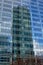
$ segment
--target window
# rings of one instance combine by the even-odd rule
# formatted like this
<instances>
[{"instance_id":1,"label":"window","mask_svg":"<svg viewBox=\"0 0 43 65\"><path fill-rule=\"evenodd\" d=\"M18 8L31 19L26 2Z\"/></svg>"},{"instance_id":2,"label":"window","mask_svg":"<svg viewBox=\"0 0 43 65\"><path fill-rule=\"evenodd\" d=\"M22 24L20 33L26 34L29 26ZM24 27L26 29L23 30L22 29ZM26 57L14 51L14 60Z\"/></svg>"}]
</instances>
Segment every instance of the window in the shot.
<instances>
[{"instance_id":1,"label":"window","mask_svg":"<svg viewBox=\"0 0 43 65\"><path fill-rule=\"evenodd\" d=\"M32 38L24 38L24 42L25 41L31 42L32 40Z\"/></svg>"},{"instance_id":2,"label":"window","mask_svg":"<svg viewBox=\"0 0 43 65\"><path fill-rule=\"evenodd\" d=\"M29 3L27 4L28 3L23 3L23 7L24 6L29 8Z\"/></svg>"},{"instance_id":3,"label":"window","mask_svg":"<svg viewBox=\"0 0 43 65\"><path fill-rule=\"evenodd\" d=\"M13 30L13 33L16 34L22 34L22 32L21 31Z\"/></svg>"},{"instance_id":4,"label":"window","mask_svg":"<svg viewBox=\"0 0 43 65\"><path fill-rule=\"evenodd\" d=\"M7 57L1 57L0 60L2 62L6 62L4 61L9 62L9 58Z\"/></svg>"},{"instance_id":5,"label":"window","mask_svg":"<svg viewBox=\"0 0 43 65\"><path fill-rule=\"evenodd\" d=\"M3 25L1 26L6 28L7 26L8 30L10 26L11 28L11 24L9 23L4 23L0 25Z\"/></svg>"},{"instance_id":6,"label":"window","mask_svg":"<svg viewBox=\"0 0 43 65\"><path fill-rule=\"evenodd\" d=\"M13 21L14 24L13 25L16 23L17 24L21 24L22 23L21 20L17 19L19 18L14 18ZM16 19L16 20L15 21L15 19Z\"/></svg>"},{"instance_id":7,"label":"window","mask_svg":"<svg viewBox=\"0 0 43 65\"><path fill-rule=\"evenodd\" d=\"M11 9L5 8L3 8L3 11L8 12L12 12Z\"/></svg>"},{"instance_id":8,"label":"window","mask_svg":"<svg viewBox=\"0 0 43 65\"><path fill-rule=\"evenodd\" d=\"M32 14L33 17L39 17L39 15L37 14Z\"/></svg>"},{"instance_id":9,"label":"window","mask_svg":"<svg viewBox=\"0 0 43 65\"><path fill-rule=\"evenodd\" d=\"M34 51L31 51L31 55L34 55Z\"/></svg>"},{"instance_id":10,"label":"window","mask_svg":"<svg viewBox=\"0 0 43 65\"><path fill-rule=\"evenodd\" d=\"M20 50L18 50L18 54L20 54Z\"/></svg>"},{"instance_id":11,"label":"window","mask_svg":"<svg viewBox=\"0 0 43 65\"><path fill-rule=\"evenodd\" d=\"M36 22L37 23L33 23L33 26L41 27L41 24L40 24Z\"/></svg>"},{"instance_id":12,"label":"window","mask_svg":"<svg viewBox=\"0 0 43 65\"><path fill-rule=\"evenodd\" d=\"M28 32L24 32L24 35L32 36L32 35L31 31L30 33Z\"/></svg>"},{"instance_id":13,"label":"window","mask_svg":"<svg viewBox=\"0 0 43 65\"><path fill-rule=\"evenodd\" d=\"M31 6L31 8L37 10L35 9L39 9L35 6Z\"/></svg>"},{"instance_id":14,"label":"window","mask_svg":"<svg viewBox=\"0 0 43 65\"><path fill-rule=\"evenodd\" d=\"M2 17L2 21L9 21L7 22L11 21L11 18L8 18Z\"/></svg>"},{"instance_id":15,"label":"window","mask_svg":"<svg viewBox=\"0 0 43 65\"><path fill-rule=\"evenodd\" d=\"M33 48L33 44L25 44L25 46L29 48Z\"/></svg>"},{"instance_id":16,"label":"window","mask_svg":"<svg viewBox=\"0 0 43 65\"><path fill-rule=\"evenodd\" d=\"M9 29L2 29L1 32L11 33L11 30Z\"/></svg>"},{"instance_id":17,"label":"window","mask_svg":"<svg viewBox=\"0 0 43 65\"><path fill-rule=\"evenodd\" d=\"M12 4L12 1L6 0L3 1L6 3Z\"/></svg>"},{"instance_id":18,"label":"window","mask_svg":"<svg viewBox=\"0 0 43 65\"><path fill-rule=\"evenodd\" d=\"M2 41L1 39L0 44L2 46L10 46L11 43L10 42Z\"/></svg>"},{"instance_id":19,"label":"window","mask_svg":"<svg viewBox=\"0 0 43 65\"><path fill-rule=\"evenodd\" d=\"M17 37L14 39L18 40L22 40L22 37Z\"/></svg>"},{"instance_id":20,"label":"window","mask_svg":"<svg viewBox=\"0 0 43 65\"><path fill-rule=\"evenodd\" d=\"M40 33L34 33L34 36L38 37L42 37L42 34Z\"/></svg>"},{"instance_id":21,"label":"window","mask_svg":"<svg viewBox=\"0 0 43 65\"><path fill-rule=\"evenodd\" d=\"M29 48L30 47L29 44L24 44L26 45L24 46Z\"/></svg>"},{"instance_id":22,"label":"window","mask_svg":"<svg viewBox=\"0 0 43 65\"><path fill-rule=\"evenodd\" d=\"M43 1L39 1L40 4L43 4Z\"/></svg>"},{"instance_id":23,"label":"window","mask_svg":"<svg viewBox=\"0 0 43 65\"><path fill-rule=\"evenodd\" d=\"M34 22L35 20L37 22L38 21L39 22L40 21L39 18L35 19L37 18L32 18Z\"/></svg>"},{"instance_id":24,"label":"window","mask_svg":"<svg viewBox=\"0 0 43 65\"><path fill-rule=\"evenodd\" d=\"M24 0L23 1L23 2L29 4L29 1L27 0L28 1Z\"/></svg>"},{"instance_id":25,"label":"window","mask_svg":"<svg viewBox=\"0 0 43 65\"><path fill-rule=\"evenodd\" d=\"M34 31L38 31L41 32L41 28L34 28Z\"/></svg>"},{"instance_id":26,"label":"window","mask_svg":"<svg viewBox=\"0 0 43 65\"><path fill-rule=\"evenodd\" d=\"M40 38L36 39L35 40L41 45L43 45L43 39L38 39Z\"/></svg>"},{"instance_id":27,"label":"window","mask_svg":"<svg viewBox=\"0 0 43 65\"><path fill-rule=\"evenodd\" d=\"M37 5L37 3L35 2L31 2L31 5Z\"/></svg>"},{"instance_id":28,"label":"window","mask_svg":"<svg viewBox=\"0 0 43 65\"><path fill-rule=\"evenodd\" d=\"M37 0L30 0L33 2L37 2Z\"/></svg>"},{"instance_id":29,"label":"window","mask_svg":"<svg viewBox=\"0 0 43 65\"><path fill-rule=\"evenodd\" d=\"M20 6L21 4L21 2L16 1L12 2L14 3L14 7L16 5ZM20 1L21 1L22 0L20 0Z\"/></svg>"},{"instance_id":30,"label":"window","mask_svg":"<svg viewBox=\"0 0 43 65\"><path fill-rule=\"evenodd\" d=\"M14 50L14 54L18 54L18 50Z\"/></svg>"},{"instance_id":31,"label":"window","mask_svg":"<svg viewBox=\"0 0 43 65\"><path fill-rule=\"evenodd\" d=\"M20 47L20 43L14 43L15 48L16 46L19 47Z\"/></svg>"},{"instance_id":32,"label":"window","mask_svg":"<svg viewBox=\"0 0 43 65\"><path fill-rule=\"evenodd\" d=\"M4 4L3 7L13 8L12 7L12 6L8 4Z\"/></svg>"},{"instance_id":33,"label":"window","mask_svg":"<svg viewBox=\"0 0 43 65\"><path fill-rule=\"evenodd\" d=\"M2 12L2 16L11 17L11 14L7 13L4 12L3 14Z\"/></svg>"},{"instance_id":34,"label":"window","mask_svg":"<svg viewBox=\"0 0 43 65\"><path fill-rule=\"evenodd\" d=\"M33 44L30 44L30 48L33 48Z\"/></svg>"},{"instance_id":35,"label":"window","mask_svg":"<svg viewBox=\"0 0 43 65\"><path fill-rule=\"evenodd\" d=\"M14 28L18 28L18 29L22 27L19 25L14 25Z\"/></svg>"},{"instance_id":36,"label":"window","mask_svg":"<svg viewBox=\"0 0 43 65\"><path fill-rule=\"evenodd\" d=\"M31 10L33 13L37 13L39 12L33 9Z\"/></svg>"}]
</instances>

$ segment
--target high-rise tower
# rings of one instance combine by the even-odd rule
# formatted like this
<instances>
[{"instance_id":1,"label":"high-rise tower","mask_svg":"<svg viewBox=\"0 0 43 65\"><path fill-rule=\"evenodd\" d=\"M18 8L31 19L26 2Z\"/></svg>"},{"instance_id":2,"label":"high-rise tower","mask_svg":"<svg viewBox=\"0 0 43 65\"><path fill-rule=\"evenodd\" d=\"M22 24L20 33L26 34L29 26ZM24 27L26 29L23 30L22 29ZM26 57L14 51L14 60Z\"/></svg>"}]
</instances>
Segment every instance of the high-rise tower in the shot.
<instances>
[{"instance_id":1,"label":"high-rise tower","mask_svg":"<svg viewBox=\"0 0 43 65\"><path fill-rule=\"evenodd\" d=\"M12 58L12 52L13 52L13 59L15 61L19 56L20 58L24 59L30 56L29 55L35 55L36 56L37 55L37 56L43 56L43 0L0 0L0 64L4 65L3 62L7 62L7 60L8 60L9 63L9 60L7 59L7 57L10 54L10 56L8 57L9 58L9 57ZM1 54L4 54L2 58ZM5 58L5 55L6 55L6 58ZM12 61L11 58L10 61ZM8 55L6 55L8 53ZM5 59L7 59L6 61ZM33 52L34 51L34 52ZM5 58L5 59L4 58ZM2 60L3 59L3 60ZM4 61L3 60L4 60ZM3 61L3 62L2 62Z\"/></svg>"}]
</instances>

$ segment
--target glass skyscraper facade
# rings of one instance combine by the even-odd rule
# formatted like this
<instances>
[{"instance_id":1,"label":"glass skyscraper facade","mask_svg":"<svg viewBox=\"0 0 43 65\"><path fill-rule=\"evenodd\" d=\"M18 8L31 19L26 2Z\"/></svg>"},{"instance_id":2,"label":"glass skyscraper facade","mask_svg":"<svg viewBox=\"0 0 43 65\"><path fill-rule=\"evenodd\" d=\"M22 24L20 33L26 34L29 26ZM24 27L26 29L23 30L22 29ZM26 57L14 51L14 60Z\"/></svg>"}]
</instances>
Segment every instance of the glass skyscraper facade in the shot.
<instances>
[{"instance_id":1,"label":"glass skyscraper facade","mask_svg":"<svg viewBox=\"0 0 43 65\"><path fill-rule=\"evenodd\" d=\"M12 40L11 31L11 27L12 23L11 25L12 19L12 0L0 0L0 65L9 65L9 63L11 58L12 50Z\"/></svg>"},{"instance_id":2,"label":"glass skyscraper facade","mask_svg":"<svg viewBox=\"0 0 43 65\"><path fill-rule=\"evenodd\" d=\"M30 3L30 8L31 12L30 10L31 14L31 18L32 26L32 31L33 43L35 54L36 55L43 55L43 1L41 0L31 0Z\"/></svg>"},{"instance_id":3,"label":"glass skyscraper facade","mask_svg":"<svg viewBox=\"0 0 43 65\"><path fill-rule=\"evenodd\" d=\"M39 56L37 55L42 56L43 56L43 0L0 0L0 64L5 65L6 62L6 65L11 64L9 62L13 61L12 60L12 56L14 61L19 57L20 58L24 58L22 59L28 58L31 54L33 56L35 55Z\"/></svg>"}]
</instances>

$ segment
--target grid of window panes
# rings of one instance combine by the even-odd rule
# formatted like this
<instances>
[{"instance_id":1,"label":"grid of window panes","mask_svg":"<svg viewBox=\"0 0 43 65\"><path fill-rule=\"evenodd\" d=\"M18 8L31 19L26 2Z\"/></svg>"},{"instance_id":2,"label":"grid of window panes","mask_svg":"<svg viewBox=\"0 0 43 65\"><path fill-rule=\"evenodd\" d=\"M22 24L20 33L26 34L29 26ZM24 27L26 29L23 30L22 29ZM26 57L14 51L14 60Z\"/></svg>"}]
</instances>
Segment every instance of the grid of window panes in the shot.
<instances>
[{"instance_id":1,"label":"grid of window panes","mask_svg":"<svg viewBox=\"0 0 43 65\"><path fill-rule=\"evenodd\" d=\"M10 59L11 59L12 47L12 43L11 30L12 17L12 0L0 0L0 65L9 65Z\"/></svg>"},{"instance_id":2,"label":"grid of window panes","mask_svg":"<svg viewBox=\"0 0 43 65\"><path fill-rule=\"evenodd\" d=\"M29 8L29 2L25 1L27 0L20 1L16 0L12 3L14 3L13 12L13 40L14 46L13 44L14 48L13 47L14 51L13 49L14 57L14 59L18 57L22 58L26 58L30 56L28 55L34 55L33 50L32 37L32 33L31 24L31 20ZM29 50L30 50L30 51L29 52Z\"/></svg>"},{"instance_id":3,"label":"grid of window panes","mask_svg":"<svg viewBox=\"0 0 43 65\"><path fill-rule=\"evenodd\" d=\"M40 54L41 51L39 53L38 51L40 50L38 49L42 50L42 52L43 52L43 50L42 46L43 48L43 1L41 0L31 0L30 3L31 16L32 21L31 19L32 25L32 30L33 34L32 32L33 37L33 41L35 40L35 43L33 42L34 44L38 44L37 45L37 49L36 47L37 51L36 50L37 53L36 55L41 55L39 54L43 55L43 53Z\"/></svg>"},{"instance_id":4,"label":"grid of window panes","mask_svg":"<svg viewBox=\"0 0 43 65\"><path fill-rule=\"evenodd\" d=\"M6 36L1 35L0 38L0 64L2 65L6 64L8 65L9 64L11 57L11 42L10 42L8 37ZM7 64L7 63L8 63L8 64Z\"/></svg>"},{"instance_id":5,"label":"grid of window panes","mask_svg":"<svg viewBox=\"0 0 43 65\"><path fill-rule=\"evenodd\" d=\"M40 50L41 54L42 56L43 54L43 1L41 0L0 0L0 56L1 54L5 54L0 57L0 65L3 61L4 63L4 59L6 62L5 58L6 60L6 58L8 56L6 54L8 54L6 53L11 54L12 50L12 43L11 45L12 41L12 37L13 39L13 47L14 59L18 58L16 57L27 58L30 54L33 55L34 55L33 50L33 45L34 47L33 43L36 44L33 42L34 41L34 39L37 44L37 49L38 47L37 52L39 48L41 51L42 49L42 53ZM9 57L12 58L9 56L7 59L7 62L8 60L9 62ZM12 24L13 23L13 27L11 30ZM40 53L36 53L39 55ZM33 41L32 42L32 39L33 37ZM13 34L10 34L12 33L13 31ZM5 55L7 56L6 57L4 56ZM12 11L13 9L13 13ZM32 23L32 27L31 25ZM3 63L2 65L4 65ZM12 20L13 18L13 21ZM13 35L13 38L12 36Z\"/></svg>"}]
</instances>

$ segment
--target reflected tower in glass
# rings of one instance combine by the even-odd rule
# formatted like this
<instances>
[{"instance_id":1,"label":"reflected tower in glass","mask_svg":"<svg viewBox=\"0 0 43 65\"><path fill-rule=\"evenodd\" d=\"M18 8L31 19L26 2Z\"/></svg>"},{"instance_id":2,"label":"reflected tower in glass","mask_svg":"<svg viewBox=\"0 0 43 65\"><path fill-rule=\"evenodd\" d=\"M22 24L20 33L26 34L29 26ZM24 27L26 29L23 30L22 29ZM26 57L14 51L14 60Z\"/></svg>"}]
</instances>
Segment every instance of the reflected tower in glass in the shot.
<instances>
[{"instance_id":1,"label":"reflected tower in glass","mask_svg":"<svg viewBox=\"0 0 43 65\"><path fill-rule=\"evenodd\" d=\"M12 38L13 42L13 49L14 57L13 58L15 59L20 58L24 59L29 57L31 54L33 57L34 53L33 50L32 37L32 32L31 23L30 12L28 8L25 7L27 6L21 6L17 5L19 6L13 8L13 26L12 24L13 30L12 28L13 34L12 32L13 38L12 36L13 40Z\"/></svg>"}]
</instances>

